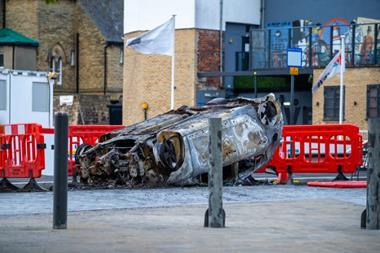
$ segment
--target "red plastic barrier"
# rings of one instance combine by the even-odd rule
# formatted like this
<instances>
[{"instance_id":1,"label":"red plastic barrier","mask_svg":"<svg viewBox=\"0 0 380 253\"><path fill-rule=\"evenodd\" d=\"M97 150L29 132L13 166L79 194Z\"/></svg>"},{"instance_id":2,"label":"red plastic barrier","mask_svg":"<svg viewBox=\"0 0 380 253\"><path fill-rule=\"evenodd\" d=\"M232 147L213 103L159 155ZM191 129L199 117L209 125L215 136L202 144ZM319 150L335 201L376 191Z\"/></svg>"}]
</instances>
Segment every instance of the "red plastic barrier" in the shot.
<instances>
[{"instance_id":1,"label":"red plastic barrier","mask_svg":"<svg viewBox=\"0 0 380 253\"><path fill-rule=\"evenodd\" d=\"M367 182L365 181L343 181L325 182L319 182L313 181L315 182L308 182L307 185L313 187L317 187L336 188L366 188L367 186Z\"/></svg>"},{"instance_id":2,"label":"red plastic barrier","mask_svg":"<svg viewBox=\"0 0 380 253\"><path fill-rule=\"evenodd\" d=\"M362 138L359 133L359 129L356 125L343 124L341 125L304 125L284 126L282 133L282 142L276 150L270 162L258 170L258 173L263 172L268 168L274 168L278 175L278 181L281 183L287 183L289 173L336 173L340 171L343 173L353 173L362 163Z\"/></svg>"},{"instance_id":3,"label":"red plastic barrier","mask_svg":"<svg viewBox=\"0 0 380 253\"><path fill-rule=\"evenodd\" d=\"M5 149L1 148L3 147L4 137L4 126L2 125L0 125L0 176L3 175L4 168L3 168L5 160L4 155L5 157Z\"/></svg>"},{"instance_id":4,"label":"red plastic barrier","mask_svg":"<svg viewBox=\"0 0 380 253\"><path fill-rule=\"evenodd\" d=\"M68 138L68 175L73 177L75 166L75 157L76 149L82 144L88 144L93 146L98 142L100 137L105 134L110 132L116 130L123 128L125 126L119 125L69 125ZM43 129L43 132L47 134L54 134L54 129Z\"/></svg>"},{"instance_id":5,"label":"red plastic barrier","mask_svg":"<svg viewBox=\"0 0 380 253\"><path fill-rule=\"evenodd\" d=\"M41 176L41 172L45 167L45 152L44 150L46 146L44 142L44 137L42 133L42 126L38 124L10 124L0 126L0 176L6 178L37 178Z\"/></svg>"},{"instance_id":6,"label":"red plastic barrier","mask_svg":"<svg viewBox=\"0 0 380 253\"><path fill-rule=\"evenodd\" d=\"M99 141L99 137L109 132L123 128L125 126L119 125L74 125L69 127L69 145L68 150L69 154L68 163L68 175L71 176L74 174L75 164L75 153L77 148L82 144L88 144L93 146Z\"/></svg>"},{"instance_id":7,"label":"red plastic barrier","mask_svg":"<svg viewBox=\"0 0 380 253\"><path fill-rule=\"evenodd\" d=\"M0 177L9 178L36 178L41 177L42 171L45 167L45 151L46 145L44 141L44 134L54 134L54 129L47 129L38 124L13 124L9 125L0 125ZM77 147L83 143L91 145L95 145L98 141L99 137L111 131L123 128L121 125L97 125L81 126L69 126L69 134L68 175L72 176L75 166L75 160L74 155Z\"/></svg>"}]
</instances>

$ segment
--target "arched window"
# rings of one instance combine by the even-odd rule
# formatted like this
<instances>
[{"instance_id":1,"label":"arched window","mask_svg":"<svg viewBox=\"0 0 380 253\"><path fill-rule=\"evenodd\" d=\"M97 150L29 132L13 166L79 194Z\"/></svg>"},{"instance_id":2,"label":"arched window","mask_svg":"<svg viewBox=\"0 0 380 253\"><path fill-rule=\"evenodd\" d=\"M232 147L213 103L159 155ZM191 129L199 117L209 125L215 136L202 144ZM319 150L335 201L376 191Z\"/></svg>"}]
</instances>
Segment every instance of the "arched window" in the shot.
<instances>
[{"instance_id":1,"label":"arched window","mask_svg":"<svg viewBox=\"0 0 380 253\"><path fill-rule=\"evenodd\" d=\"M124 62L124 53L123 48L121 48L119 54L119 63L121 66Z\"/></svg>"},{"instance_id":2,"label":"arched window","mask_svg":"<svg viewBox=\"0 0 380 253\"><path fill-rule=\"evenodd\" d=\"M62 58L60 57L54 57L52 58L51 67L51 71L55 72L58 76L57 77L57 83L58 85L62 85Z\"/></svg>"},{"instance_id":3,"label":"arched window","mask_svg":"<svg viewBox=\"0 0 380 253\"><path fill-rule=\"evenodd\" d=\"M57 44L53 46L50 52L50 67L51 71L56 73L57 77L57 82L55 82L59 85L62 85L63 81L63 67L65 56L65 55L64 51L62 47L58 42Z\"/></svg>"}]
</instances>

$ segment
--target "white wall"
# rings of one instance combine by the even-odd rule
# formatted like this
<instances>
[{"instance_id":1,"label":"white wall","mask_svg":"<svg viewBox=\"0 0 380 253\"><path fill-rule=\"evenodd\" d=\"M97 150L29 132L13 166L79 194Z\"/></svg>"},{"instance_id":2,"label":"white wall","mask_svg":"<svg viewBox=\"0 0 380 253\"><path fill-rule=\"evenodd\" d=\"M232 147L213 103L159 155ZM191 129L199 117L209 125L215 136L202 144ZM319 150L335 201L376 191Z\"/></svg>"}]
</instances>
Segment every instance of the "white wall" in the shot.
<instances>
[{"instance_id":1,"label":"white wall","mask_svg":"<svg viewBox=\"0 0 380 253\"><path fill-rule=\"evenodd\" d=\"M204 29L208 29L219 30L220 28L220 0L206 0L208 1L200 0L196 0L196 11L195 15L196 19L196 28Z\"/></svg>"},{"instance_id":2,"label":"white wall","mask_svg":"<svg viewBox=\"0 0 380 253\"><path fill-rule=\"evenodd\" d=\"M170 19L173 14L177 15L176 18L176 28L191 28L195 27L195 0L124 0L124 33L128 33L134 31L149 30L161 24Z\"/></svg>"},{"instance_id":3,"label":"white wall","mask_svg":"<svg viewBox=\"0 0 380 253\"><path fill-rule=\"evenodd\" d=\"M43 72L29 71L6 71L0 72L0 80L7 80L7 99L7 111L0 111L0 124L36 123L40 124L46 128L52 127L53 101L53 83L49 84L50 89L48 98L44 98L49 100L49 105L48 112L36 112L32 110L32 88L34 82L41 83L48 83L47 73Z\"/></svg>"},{"instance_id":4,"label":"white wall","mask_svg":"<svg viewBox=\"0 0 380 253\"><path fill-rule=\"evenodd\" d=\"M53 127L52 121L53 111L53 83L49 83L50 90L49 95L49 112L36 112L32 110L32 88L34 82L41 83L47 83L48 85L47 73L43 72L29 71L10 71L5 69L0 71L0 80L5 80L7 85L7 106L6 110L0 110L0 124L34 123L40 124L45 128L49 128ZM49 135L45 135L45 142L48 146L45 150L45 162L46 168L41 172L45 175L53 175L53 169L54 153L51 147L54 143L54 135Z\"/></svg>"},{"instance_id":5,"label":"white wall","mask_svg":"<svg viewBox=\"0 0 380 253\"><path fill-rule=\"evenodd\" d=\"M124 33L128 33L134 31L149 30L163 23L171 17L171 15L176 14L176 29L187 28L198 28L219 30L220 0L124 0ZM230 22L260 25L260 0L223 0L223 23Z\"/></svg>"},{"instance_id":6,"label":"white wall","mask_svg":"<svg viewBox=\"0 0 380 253\"><path fill-rule=\"evenodd\" d=\"M10 113L9 108L9 82L10 76L1 72L0 73L0 80L5 81L6 89L6 109L4 110L3 111L0 107L0 124L4 124L9 123L9 117Z\"/></svg>"},{"instance_id":7,"label":"white wall","mask_svg":"<svg viewBox=\"0 0 380 253\"><path fill-rule=\"evenodd\" d=\"M225 23L228 22L248 24L259 25L260 23L260 0L223 0L223 31L225 28ZM220 0L196 0L196 28L220 30Z\"/></svg>"},{"instance_id":8,"label":"white wall","mask_svg":"<svg viewBox=\"0 0 380 253\"><path fill-rule=\"evenodd\" d=\"M223 13L223 18L225 22L229 22L242 23L247 24L260 25L260 0L224 0Z\"/></svg>"}]
</instances>

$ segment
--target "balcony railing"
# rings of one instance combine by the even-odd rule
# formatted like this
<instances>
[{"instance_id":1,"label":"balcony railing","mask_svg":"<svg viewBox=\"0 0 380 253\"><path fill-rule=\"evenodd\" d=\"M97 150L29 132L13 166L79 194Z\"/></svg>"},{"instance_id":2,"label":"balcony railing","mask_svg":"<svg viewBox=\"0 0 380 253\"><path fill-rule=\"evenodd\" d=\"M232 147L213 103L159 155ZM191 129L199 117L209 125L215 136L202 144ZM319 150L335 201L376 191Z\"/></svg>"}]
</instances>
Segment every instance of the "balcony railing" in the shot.
<instances>
[{"instance_id":1,"label":"balcony railing","mask_svg":"<svg viewBox=\"0 0 380 253\"><path fill-rule=\"evenodd\" d=\"M278 69L287 67L286 58L286 52L287 48L301 48L303 53L302 58L302 63L303 67L321 68L325 67L340 48L341 40L341 35L345 35L346 67L353 67L376 66L380 66L380 23L373 23L369 24L358 24L314 27L301 27L281 28L257 29L251 30L250 41L250 53L240 52L236 53L236 70L269 69Z\"/></svg>"}]
</instances>

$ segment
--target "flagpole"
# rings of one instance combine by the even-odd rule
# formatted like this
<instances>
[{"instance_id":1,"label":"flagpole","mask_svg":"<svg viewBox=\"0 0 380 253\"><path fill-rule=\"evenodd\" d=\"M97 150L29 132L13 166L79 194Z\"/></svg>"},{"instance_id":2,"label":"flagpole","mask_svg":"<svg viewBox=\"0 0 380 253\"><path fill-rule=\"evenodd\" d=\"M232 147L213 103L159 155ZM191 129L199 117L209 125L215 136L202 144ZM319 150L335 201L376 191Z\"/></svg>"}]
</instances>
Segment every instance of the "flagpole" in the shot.
<instances>
[{"instance_id":1,"label":"flagpole","mask_svg":"<svg viewBox=\"0 0 380 253\"><path fill-rule=\"evenodd\" d=\"M171 96L170 109L172 110L174 109L175 91L175 19L176 15L173 15L173 49L172 58L171 75Z\"/></svg>"},{"instance_id":2,"label":"flagpole","mask_svg":"<svg viewBox=\"0 0 380 253\"><path fill-rule=\"evenodd\" d=\"M344 111L343 104L344 97L343 90L344 75L345 61L345 47L344 40L345 36L343 34L341 37L341 53L340 72L340 90L339 109L339 124L342 124L343 120L343 109Z\"/></svg>"}]
</instances>

